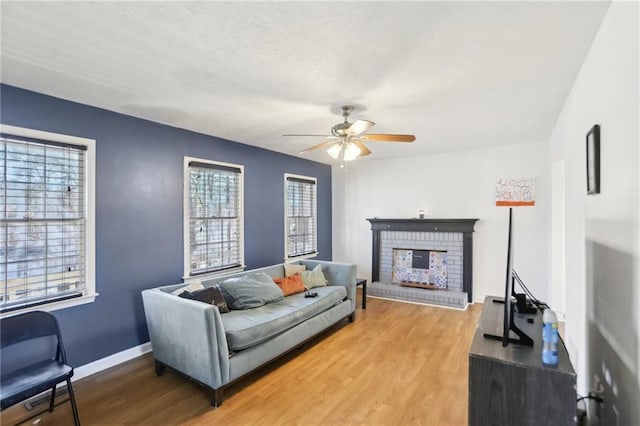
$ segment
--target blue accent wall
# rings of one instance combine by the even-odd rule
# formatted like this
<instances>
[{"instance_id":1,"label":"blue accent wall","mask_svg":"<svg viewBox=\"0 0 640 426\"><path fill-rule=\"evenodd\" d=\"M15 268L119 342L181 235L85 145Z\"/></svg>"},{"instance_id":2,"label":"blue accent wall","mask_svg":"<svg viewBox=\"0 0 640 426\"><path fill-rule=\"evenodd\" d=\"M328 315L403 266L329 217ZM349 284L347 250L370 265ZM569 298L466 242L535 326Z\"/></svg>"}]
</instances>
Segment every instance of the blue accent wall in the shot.
<instances>
[{"instance_id":1,"label":"blue accent wall","mask_svg":"<svg viewBox=\"0 0 640 426\"><path fill-rule=\"evenodd\" d=\"M196 133L5 85L0 85L0 121L4 124L88 138L96 140L96 288L99 295L93 303L54 312L61 324L69 361L73 366L79 366L149 341L141 297L142 289L182 282L183 266L183 158L187 156L245 165L245 261L249 269L284 262L284 172L317 177L318 203L318 260L331 260L332 241L331 204L331 168L327 165L251 146Z\"/></svg>"}]
</instances>

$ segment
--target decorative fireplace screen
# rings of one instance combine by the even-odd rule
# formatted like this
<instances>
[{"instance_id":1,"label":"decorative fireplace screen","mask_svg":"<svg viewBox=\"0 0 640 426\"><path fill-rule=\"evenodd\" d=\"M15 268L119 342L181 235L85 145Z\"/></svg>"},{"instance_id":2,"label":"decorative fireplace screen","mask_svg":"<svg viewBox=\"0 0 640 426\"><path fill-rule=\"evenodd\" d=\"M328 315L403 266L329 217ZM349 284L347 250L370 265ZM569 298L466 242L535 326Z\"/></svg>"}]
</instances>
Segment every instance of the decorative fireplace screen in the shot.
<instances>
[{"instance_id":1,"label":"decorative fireplace screen","mask_svg":"<svg viewBox=\"0 0 640 426\"><path fill-rule=\"evenodd\" d=\"M435 289L447 289L447 252L435 250L415 250L394 248L392 262L392 283L405 286Z\"/></svg>"}]
</instances>

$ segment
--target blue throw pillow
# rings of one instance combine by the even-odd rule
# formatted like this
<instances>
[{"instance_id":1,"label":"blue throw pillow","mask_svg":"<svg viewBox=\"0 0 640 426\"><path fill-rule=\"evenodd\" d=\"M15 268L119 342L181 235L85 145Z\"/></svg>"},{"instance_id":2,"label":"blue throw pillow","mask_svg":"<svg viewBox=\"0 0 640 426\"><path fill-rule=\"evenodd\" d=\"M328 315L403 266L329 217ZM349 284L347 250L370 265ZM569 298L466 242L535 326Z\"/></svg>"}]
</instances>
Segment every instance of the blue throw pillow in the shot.
<instances>
[{"instance_id":1,"label":"blue throw pillow","mask_svg":"<svg viewBox=\"0 0 640 426\"><path fill-rule=\"evenodd\" d=\"M265 273L251 273L238 277L229 278L219 283L227 303L230 309L237 310L250 309L258 307L277 301L282 300L284 296L280 288L276 285L271 277Z\"/></svg>"}]
</instances>

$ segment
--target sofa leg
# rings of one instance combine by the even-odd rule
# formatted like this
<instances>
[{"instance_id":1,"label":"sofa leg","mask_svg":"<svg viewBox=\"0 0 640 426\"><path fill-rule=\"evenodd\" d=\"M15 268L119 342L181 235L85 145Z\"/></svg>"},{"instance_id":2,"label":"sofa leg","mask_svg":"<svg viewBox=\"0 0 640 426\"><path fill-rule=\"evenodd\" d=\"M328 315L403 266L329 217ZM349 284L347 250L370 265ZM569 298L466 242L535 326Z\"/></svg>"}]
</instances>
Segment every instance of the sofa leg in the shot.
<instances>
[{"instance_id":1,"label":"sofa leg","mask_svg":"<svg viewBox=\"0 0 640 426\"><path fill-rule=\"evenodd\" d=\"M166 367L164 364L157 360L155 360L155 373L157 376L161 376L164 374Z\"/></svg>"},{"instance_id":2,"label":"sofa leg","mask_svg":"<svg viewBox=\"0 0 640 426\"><path fill-rule=\"evenodd\" d=\"M222 405L223 399L223 390L224 389L221 388L217 389L212 389L212 395L211 406L215 408L219 407Z\"/></svg>"},{"instance_id":3,"label":"sofa leg","mask_svg":"<svg viewBox=\"0 0 640 426\"><path fill-rule=\"evenodd\" d=\"M351 323L355 322L356 315L355 310L348 318Z\"/></svg>"}]
</instances>

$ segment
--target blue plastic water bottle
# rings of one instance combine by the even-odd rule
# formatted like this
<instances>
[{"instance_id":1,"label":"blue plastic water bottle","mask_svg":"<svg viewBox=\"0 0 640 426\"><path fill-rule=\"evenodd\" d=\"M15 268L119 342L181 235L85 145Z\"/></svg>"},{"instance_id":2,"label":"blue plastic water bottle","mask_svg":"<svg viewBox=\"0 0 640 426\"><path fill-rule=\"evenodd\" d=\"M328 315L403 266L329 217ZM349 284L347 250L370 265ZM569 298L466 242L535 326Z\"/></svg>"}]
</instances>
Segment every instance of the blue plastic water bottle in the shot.
<instances>
[{"instance_id":1,"label":"blue plastic water bottle","mask_svg":"<svg viewBox=\"0 0 640 426\"><path fill-rule=\"evenodd\" d=\"M556 366L558 365L558 326L556 314L550 309L545 309L543 315L543 338L542 361L545 365Z\"/></svg>"}]
</instances>

